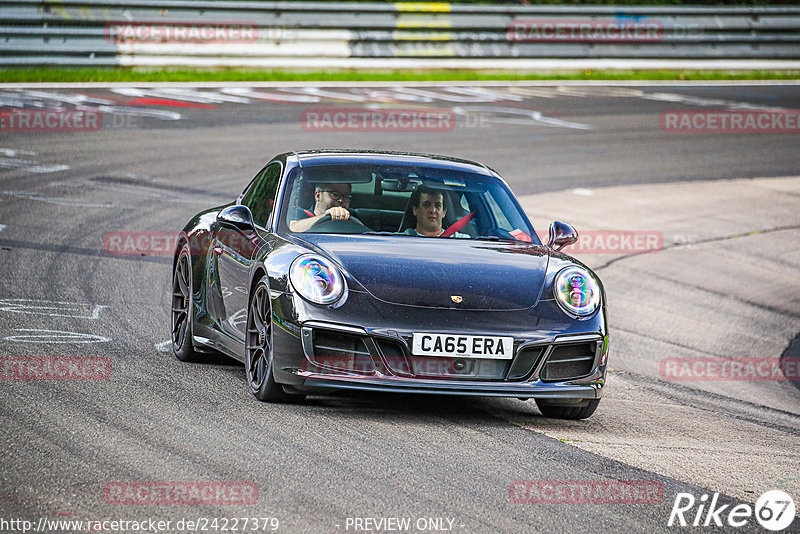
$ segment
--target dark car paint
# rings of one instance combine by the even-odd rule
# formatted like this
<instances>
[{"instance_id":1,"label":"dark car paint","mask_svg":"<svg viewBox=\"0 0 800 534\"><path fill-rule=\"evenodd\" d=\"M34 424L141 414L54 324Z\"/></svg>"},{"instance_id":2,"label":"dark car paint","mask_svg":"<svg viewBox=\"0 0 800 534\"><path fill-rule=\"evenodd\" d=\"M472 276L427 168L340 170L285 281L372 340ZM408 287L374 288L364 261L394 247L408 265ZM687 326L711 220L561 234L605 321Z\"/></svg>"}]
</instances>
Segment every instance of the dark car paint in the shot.
<instances>
[{"instance_id":1,"label":"dark car paint","mask_svg":"<svg viewBox=\"0 0 800 534\"><path fill-rule=\"evenodd\" d=\"M456 309L471 310L518 310L534 307L540 295L549 256L545 247L520 243L465 240L451 240L445 244L437 240L398 236L343 235L309 234L303 236L303 241L335 261L356 281L375 298L387 303L431 308L454 307L451 295L461 295L463 300Z\"/></svg>"},{"instance_id":2,"label":"dark car paint","mask_svg":"<svg viewBox=\"0 0 800 534\"><path fill-rule=\"evenodd\" d=\"M268 162L280 161L284 168L272 216L266 226L247 233L216 218L223 208L238 204L247 190L230 203L203 211L191 219L181 233L176 254L188 243L192 254L192 336L196 348L218 350L242 362L245 358L243 331L235 319L247 310L248 296L260 278L267 276L272 296L274 375L277 382L302 390L341 388L468 394L599 399L605 379L608 344L604 290L601 281L602 306L589 317L570 317L558 306L552 293L552 280L560 269L573 264L589 269L570 256L538 244L473 240L437 240L417 237L321 234L290 234L272 231L282 207L286 176L298 165L296 154L286 152ZM589 377L557 383L439 380L399 377L369 377L313 372L303 350L303 325L308 323L362 332L366 335L409 342L412 332L429 331L444 333L484 335L513 335L515 351L523 346L553 343L569 337L593 334L601 340L602 350ZM324 255L339 265L348 283L349 297L337 307L310 304L292 290L287 273L294 258L309 251ZM220 232L235 232L254 245L244 250L234 250L217 240ZM457 169L461 164L496 177L487 167L460 160L437 157L437 163ZM471 266L454 262L453 246L476 257ZM318 164L339 157L339 153L310 153ZM403 154L369 153L370 157L408 157ZM455 305L449 295L462 295L465 301ZM403 268L390 271L391 259ZM402 240L402 255L397 254L398 240Z\"/></svg>"}]
</instances>

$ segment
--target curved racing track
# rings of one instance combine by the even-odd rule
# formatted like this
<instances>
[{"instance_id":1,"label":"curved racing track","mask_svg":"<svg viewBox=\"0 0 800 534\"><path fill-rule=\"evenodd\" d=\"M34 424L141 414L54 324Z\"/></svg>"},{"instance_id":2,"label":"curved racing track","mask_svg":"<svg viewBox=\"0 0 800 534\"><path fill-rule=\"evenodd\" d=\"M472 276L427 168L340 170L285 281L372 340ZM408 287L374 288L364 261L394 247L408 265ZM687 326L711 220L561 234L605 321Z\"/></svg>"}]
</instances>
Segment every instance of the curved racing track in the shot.
<instances>
[{"instance_id":1,"label":"curved racing track","mask_svg":"<svg viewBox=\"0 0 800 534\"><path fill-rule=\"evenodd\" d=\"M100 124L4 128L0 138L0 338L4 377L0 391L3 454L0 517L33 520L159 520L176 522L201 518L265 518L258 530L336 532L449 530L457 532L664 532L677 494L719 495L719 504L753 503L765 490L782 488L800 502L800 395L795 382L774 379L670 380L661 367L663 358L708 359L779 358L800 331L800 258L795 244L800 233L800 165L797 123L736 132L671 130L664 113L769 112L800 109L798 85L568 86L527 84L468 86L128 88L0 89L3 110L55 110L63 117L87 108L99 114ZM609 385L596 414L584 422L543 419L531 401L390 395L313 396L298 405L261 404L247 394L243 366L221 357L199 364L182 364L168 351L171 238L196 211L234 198L269 157L279 152L316 147L351 147L432 152L479 160L498 171L520 197L540 232L558 217L597 238L576 256L598 270L607 287L612 338ZM129 482L240 484L251 493L202 502L127 502L114 492ZM93 357L110 365L110 375L98 380L13 380L8 375L12 359L62 357ZM451 121L431 128L385 128L378 132L324 122L321 116L366 107L373 109L439 110ZM577 481L594 486L643 480L659 491L645 501L611 495L612 503L570 495L535 505L529 481ZM625 231L656 236L655 245L614 246ZM763 531L754 518L741 531Z\"/></svg>"}]
</instances>

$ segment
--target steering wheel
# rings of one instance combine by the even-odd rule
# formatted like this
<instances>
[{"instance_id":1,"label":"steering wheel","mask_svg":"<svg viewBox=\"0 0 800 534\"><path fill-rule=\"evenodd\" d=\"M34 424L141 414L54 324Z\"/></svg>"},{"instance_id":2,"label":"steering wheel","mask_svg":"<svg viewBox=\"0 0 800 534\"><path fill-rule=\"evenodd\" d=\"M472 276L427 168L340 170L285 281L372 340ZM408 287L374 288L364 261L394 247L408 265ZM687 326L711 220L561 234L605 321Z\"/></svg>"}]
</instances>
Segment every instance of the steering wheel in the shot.
<instances>
[{"instance_id":1,"label":"steering wheel","mask_svg":"<svg viewBox=\"0 0 800 534\"><path fill-rule=\"evenodd\" d=\"M340 220L333 220L330 214L326 214L312 225L307 231L313 231L321 233L363 233L373 231L352 215L348 219Z\"/></svg>"}]
</instances>

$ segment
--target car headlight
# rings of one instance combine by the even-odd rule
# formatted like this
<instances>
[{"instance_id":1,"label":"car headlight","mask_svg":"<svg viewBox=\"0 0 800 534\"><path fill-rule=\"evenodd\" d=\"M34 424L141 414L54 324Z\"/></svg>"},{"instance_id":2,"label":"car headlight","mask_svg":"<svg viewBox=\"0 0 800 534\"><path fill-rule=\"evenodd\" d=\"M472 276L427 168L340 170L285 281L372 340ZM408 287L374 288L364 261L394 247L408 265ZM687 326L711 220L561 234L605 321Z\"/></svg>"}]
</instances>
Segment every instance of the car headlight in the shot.
<instances>
[{"instance_id":1,"label":"car headlight","mask_svg":"<svg viewBox=\"0 0 800 534\"><path fill-rule=\"evenodd\" d=\"M300 256L294 260L290 268L290 282L294 289L304 298L315 304L326 305L333 304L342 297L346 290L344 278L338 268L330 261L320 256L309 254Z\"/></svg>"},{"instance_id":2,"label":"car headlight","mask_svg":"<svg viewBox=\"0 0 800 534\"><path fill-rule=\"evenodd\" d=\"M584 269L577 267L568 267L561 270L555 277L553 290L557 301L564 311L573 315L583 316L592 314L600 304L600 287L596 280Z\"/></svg>"}]
</instances>

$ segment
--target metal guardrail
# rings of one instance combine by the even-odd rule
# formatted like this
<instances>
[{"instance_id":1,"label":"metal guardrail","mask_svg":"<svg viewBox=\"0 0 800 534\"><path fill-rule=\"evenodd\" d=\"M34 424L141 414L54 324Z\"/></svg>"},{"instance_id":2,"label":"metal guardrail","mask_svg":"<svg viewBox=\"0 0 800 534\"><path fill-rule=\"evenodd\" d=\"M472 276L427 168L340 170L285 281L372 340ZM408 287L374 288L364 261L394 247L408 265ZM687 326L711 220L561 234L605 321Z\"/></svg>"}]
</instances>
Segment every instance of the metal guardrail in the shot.
<instances>
[{"instance_id":1,"label":"metal guardrail","mask_svg":"<svg viewBox=\"0 0 800 534\"><path fill-rule=\"evenodd\" d=\"M33 65L129 66L190 65L219 66L313 66L316 60L338 58L345 66L347 58L373 58L378 65L396 58L437 60L470 59L604 58L657 59L800 59L800 7L666 7L475 5L440 3L381 3L269 2L218 0L5 0L0 6L0 66ZM204 27L213 33L202 34Z\"/></svg>"}]
</instances>

